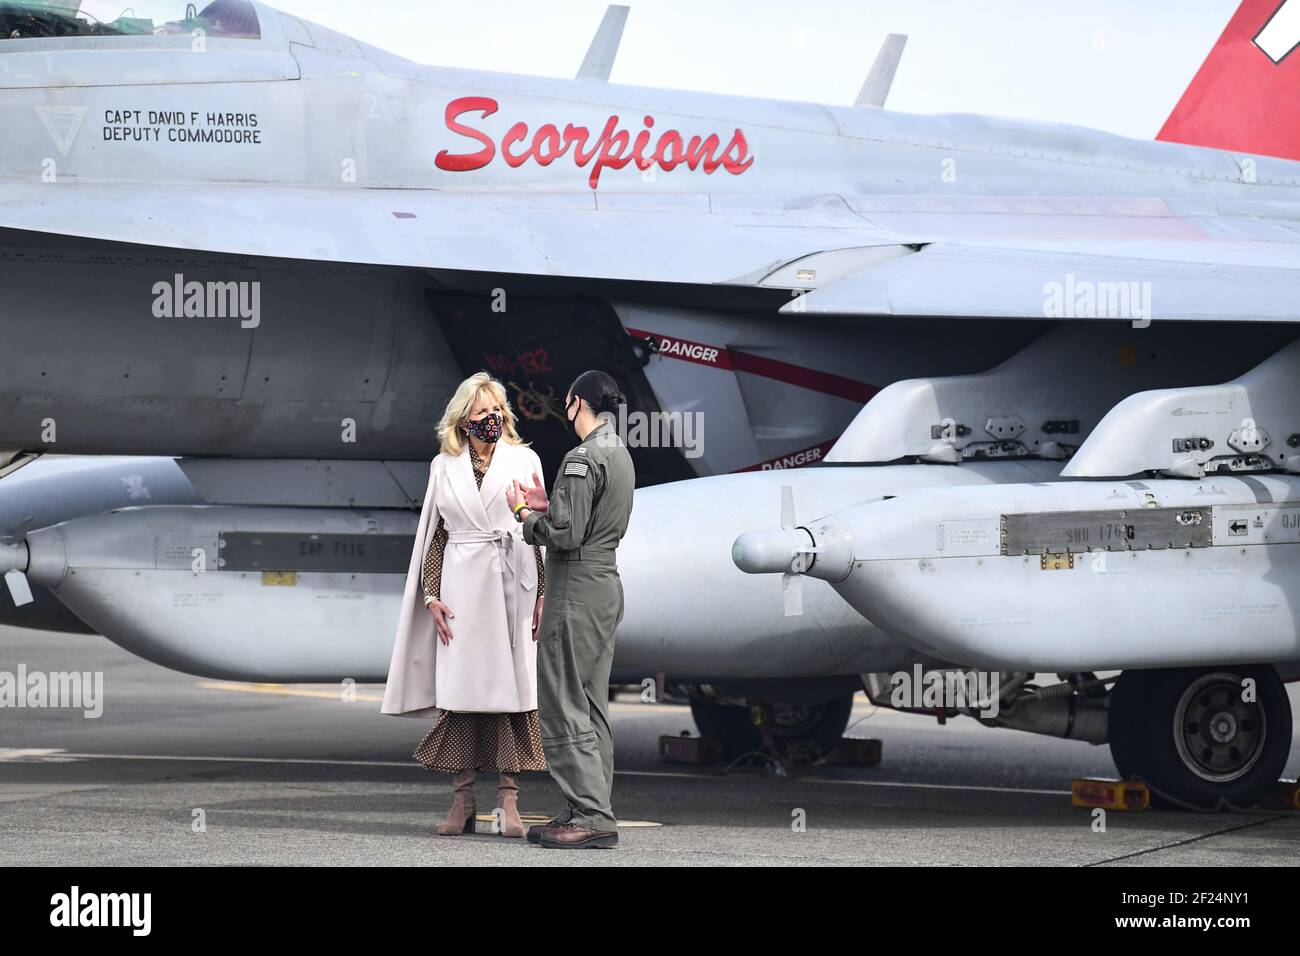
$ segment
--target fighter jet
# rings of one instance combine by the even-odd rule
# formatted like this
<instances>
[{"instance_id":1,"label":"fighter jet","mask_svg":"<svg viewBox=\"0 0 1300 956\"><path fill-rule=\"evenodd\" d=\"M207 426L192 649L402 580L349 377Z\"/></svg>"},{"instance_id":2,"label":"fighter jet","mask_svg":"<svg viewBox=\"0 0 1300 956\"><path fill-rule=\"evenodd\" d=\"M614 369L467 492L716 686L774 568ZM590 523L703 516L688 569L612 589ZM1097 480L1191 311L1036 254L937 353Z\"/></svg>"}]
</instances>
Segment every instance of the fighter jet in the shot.
<instances>
[{"instance_id":1,"label":"fighter jet","mask_svg":"<svg viewBox=\"0 0 1300 956\"><path fill-rule=\"evenodd\" d=\"M8 291L0 312L5 348L0 450L268 459L428 460L436 449L431 425L459 380L484 367L503 379L548 467L568 447L558 404L576 373L599 366L620 377L633 414L678 416L708 408L709 440L634 448L642 484L817 460L877 388L902 376L967 371L1004 358L1033 336L1030 326L979 330L951 321L923 330L780 316L800 272L906 252L837 196L838 185L797 160L810 143L852 177L857 138L842 138L821 108L620 86L606 81L617 52L619 16L603 25L575 80L559 80L423 67L256 2L219 0L204 6L160 0L127 11L107 0L0 2L0 277ZM871 70L873 98L885 95L891 64ZM824 261L779 271L810 254L847 249Z\"/></svg>"},{"instance_id":2,"label":"fighter jet","mask_svg":"<svg viewBox=\"0 0 1300 956\"><path fill-rule=\"evenodd\" d=\"M1152 425L1121 454L1127 403L1241 378L1275 360L1288 369L1300 260L1294 221L1300 174L1294 137L1272 133L1295 71L1292 0L1244 2L1155 143L1073 127L973 116L917 116L883 109L901 44L890 40L852 107L621 86L608 81L621 15L607 21L574 81L420 66L256 2L229 0L128 17L71 0L0 4L0 231L5 361L0 440L21 464L42 453L182 456L142 463L130 487L169 488L121 507L57 507L33 481L18 489L0 560L17 602L9 620L42 625L43 588L87 627L158 663L206 676L267 680L384 679L435 420L456 381L481 366L501 375L549 466L563 442L555 404L575 372L596 365L619 375L638 415L704 413L705 440L635 443L642 487L620 558L628 596L616 663L624 678L687 686L700 723L742 744L754 737L753 710L779 708L775 726L797 747L839 738L853 691L904 668L997 668L1006 678L995 724L1103 743L1172 802L1201 806L1249 804L1285 760L1291 729L1282 680L1300 677L1279 553L1172 535L1200 485L1151 487L1153 524L1107 516L1122 538L1169 551L1156 560L1124 548L1131 572L1079 583L1080 550L1063 515L1132 510L1131 482L1204 481L1208 469L1284 502L1286 481L1236 473L1287 471L1294 423L1221 424L1252 406L1218 396L1173 436ZM1278 619L1244 658L1205 637L1258 609ZM1021 609L1034 554L1051 588L1067 629ZM94 471L78 478L108 503L125 491L120 474ZM1158 599L1175 587L1184 603L1176 626L1160 627ZM924 562L964 584L932 600ZM1246 503L1217 477L1204 494L1233 509ZM1143 613L1089 614L1094 602L1141 603ZM1243 104L1242 70L1275 110ZM1254 590L1199 586L1212 575L1256 582ZM1200 509L1204 527L1255 519ZM1062 675L1058 685L1035 686L1029 669ZM1128 655L1078 652L1103 625L1095 645ZM1249 702L1226 691L1249 683Z\"/></svg>"}]
</instances>

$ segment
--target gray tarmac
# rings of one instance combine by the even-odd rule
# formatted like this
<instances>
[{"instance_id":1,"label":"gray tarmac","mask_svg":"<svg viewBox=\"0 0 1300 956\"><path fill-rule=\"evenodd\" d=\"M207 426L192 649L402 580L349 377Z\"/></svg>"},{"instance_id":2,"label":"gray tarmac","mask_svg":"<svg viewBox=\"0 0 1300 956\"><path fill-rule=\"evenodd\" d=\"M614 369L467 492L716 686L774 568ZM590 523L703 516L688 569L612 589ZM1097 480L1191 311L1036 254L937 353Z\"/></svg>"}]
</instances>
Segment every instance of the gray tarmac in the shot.
<instances>
[{"instance_id":1,"label":"gray tarmac","mask_svg":"<svg viewBox=\"0 0 1300 956\"><path fill-rule=\"evenodd\" d=\"M88 719L79 709L0 708L0 858L8 865L668 865L865 865L1292 866L1300 859L1300 813L1197 814L1165 811L1108 814L1101 833L1089 812L1071 807L1068 787L1075 776L1115 776L1107 748L982 727L965 718L947 722L877 710L860 697L847 735L881 739L885 759L876 767L819 766L780 777L761 767L694 767L659 762L658 737L695 731L688 708L622 696L612 705L617 751L614 809L622 821L618 850L551 851L490 833L495 780L479 778L479 834L440 838L434 831L450 800L449 777L431 773L410 758L429 722L379 714L382 686L358 685L350 702L336 686L252 685L203 680L146 663L101 638L0 629L0 670L103 672L103 716ZM558 792L544 773L522 777L521 812L541 820L561 809ZM1286 776L1300 773L1300 746L1295 746ZM1292 685L1293 706L1300 714L1300 687Z\"/></svg>"}]
</instances>

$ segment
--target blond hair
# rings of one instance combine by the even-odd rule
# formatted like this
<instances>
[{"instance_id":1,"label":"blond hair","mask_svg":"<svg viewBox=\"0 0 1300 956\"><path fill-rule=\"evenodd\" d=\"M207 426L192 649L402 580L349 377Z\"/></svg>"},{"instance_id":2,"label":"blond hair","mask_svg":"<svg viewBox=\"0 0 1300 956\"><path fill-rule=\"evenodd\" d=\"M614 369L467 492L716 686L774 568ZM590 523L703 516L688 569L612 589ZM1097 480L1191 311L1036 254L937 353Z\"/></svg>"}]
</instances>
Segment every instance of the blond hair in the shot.
<instances>
[{"instance_id":1,"label":"blond hair","mask_svg":"<svg viewBox=\"0 0 1300 956\"><path fill-rule=\"evenodd\" d=\"M464 380L458 387L447 405L437 430L442 452L457 457L465 447L466 437L460 426L466 421L479 398L485 393L501 405L504 422L501 440L510 444L525 445L515 428L516 418L510 406L504 386L487 372L481 371Z\"/></svg>"}]
</instances>

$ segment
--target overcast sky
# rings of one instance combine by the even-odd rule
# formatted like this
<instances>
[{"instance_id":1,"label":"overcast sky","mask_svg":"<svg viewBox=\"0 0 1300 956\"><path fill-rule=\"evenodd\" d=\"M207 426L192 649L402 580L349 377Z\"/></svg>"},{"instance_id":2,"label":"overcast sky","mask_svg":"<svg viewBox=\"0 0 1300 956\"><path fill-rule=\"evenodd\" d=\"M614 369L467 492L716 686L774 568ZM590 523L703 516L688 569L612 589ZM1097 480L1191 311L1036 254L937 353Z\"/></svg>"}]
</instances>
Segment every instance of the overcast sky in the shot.
<instances>
[{"instance_id":1,"label":"overcast sky","mask_svg":"<svg viewBox=\"0 0 1300 956\"><path fill-rule=\"evenodd\" d=\"M911 112L975 112L1075 123L1142 138L1154 136L1237 7L1239 0L624 0L631 8L613 82L845 104L852 102L886 33L910 35L888 107ZM555 76L573 76L604 11L605 0L272 0L272 5L422 63Z\"/></svg>"}]
</instances>

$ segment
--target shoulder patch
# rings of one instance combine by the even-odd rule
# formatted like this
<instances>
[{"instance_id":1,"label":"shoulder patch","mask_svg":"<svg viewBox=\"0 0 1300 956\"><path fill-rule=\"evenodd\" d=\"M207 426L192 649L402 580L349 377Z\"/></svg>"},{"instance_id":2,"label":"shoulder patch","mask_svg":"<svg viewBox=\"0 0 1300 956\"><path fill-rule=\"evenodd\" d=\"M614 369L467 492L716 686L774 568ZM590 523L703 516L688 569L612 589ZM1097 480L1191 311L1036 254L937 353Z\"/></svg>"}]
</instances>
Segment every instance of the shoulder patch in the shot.
<instances>
[{"instance_id":1,"label":"shoulder patch","mask_svg":"<svg viewBox=\"0 0 1300 956\"><path fill-rule=\"evenodd\" d=\"M580 461L569 460L565 462L563 474L582 477L586 477L588 473L589 467L588 463Z\"/></svg>"}]
</instances>

